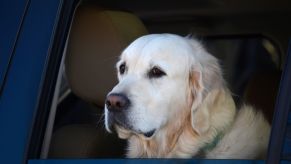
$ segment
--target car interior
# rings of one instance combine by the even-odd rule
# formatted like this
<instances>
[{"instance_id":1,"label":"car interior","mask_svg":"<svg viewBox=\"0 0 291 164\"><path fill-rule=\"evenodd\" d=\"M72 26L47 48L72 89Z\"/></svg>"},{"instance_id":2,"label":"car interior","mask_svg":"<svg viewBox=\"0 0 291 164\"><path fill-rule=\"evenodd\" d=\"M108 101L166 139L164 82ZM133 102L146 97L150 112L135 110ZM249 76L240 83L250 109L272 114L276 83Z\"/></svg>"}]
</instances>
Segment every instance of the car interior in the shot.
<instances>
[{"instance_id":1,"label":"car interior","mask_svg":"<svg viewBox=\"0 0 291 164\"><path fill-rule=\"evenodd\" d=\"M45 158L125 158L126 152L126 141L118 138L116 134L107 132L104 125L104 104L106 95L117 82L115 66L119 56L124 48L137 38L143 35L155 33L173 33L183 36L192 36L201 41L209 52L218 58L223 69L224 75L237 106L247 102L263 112L271 124L283 65L288 43L287 33L290 37L291 24L286 23L291 16L290 1L275 3L270 0L236 1L221 0L217 1L210 0L186 1L167 1L163 0L155 2L140 1L138 2L130 0L123 1L103 0L99 1L85 0L78 5L75 12L66 46L64 65L61 69L62 74L61 83L53 124L53 129L50 133L49 148Z\"/></svg>"}]
</instances>

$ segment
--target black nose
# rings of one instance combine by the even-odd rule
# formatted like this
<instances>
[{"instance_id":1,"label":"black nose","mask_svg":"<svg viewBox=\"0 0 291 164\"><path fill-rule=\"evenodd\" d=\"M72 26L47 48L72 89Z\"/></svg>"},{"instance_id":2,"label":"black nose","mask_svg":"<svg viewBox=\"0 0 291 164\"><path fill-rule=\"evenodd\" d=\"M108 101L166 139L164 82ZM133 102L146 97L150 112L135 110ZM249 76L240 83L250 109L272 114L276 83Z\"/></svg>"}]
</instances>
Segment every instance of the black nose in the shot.
<instances>
[{"instance_id":1,"label":"black nose","mask_svg":"<svg viewBox=\"0 0 291 164\"><path fill-rule=\"evenodd\" d=\"M113 93L111 94L109 94L106 99L105 103L107 107L108 110L114 112L122 111L123 110L127 109L130 103L129 99L123 94Z\"/></svg>"}]
</instances>

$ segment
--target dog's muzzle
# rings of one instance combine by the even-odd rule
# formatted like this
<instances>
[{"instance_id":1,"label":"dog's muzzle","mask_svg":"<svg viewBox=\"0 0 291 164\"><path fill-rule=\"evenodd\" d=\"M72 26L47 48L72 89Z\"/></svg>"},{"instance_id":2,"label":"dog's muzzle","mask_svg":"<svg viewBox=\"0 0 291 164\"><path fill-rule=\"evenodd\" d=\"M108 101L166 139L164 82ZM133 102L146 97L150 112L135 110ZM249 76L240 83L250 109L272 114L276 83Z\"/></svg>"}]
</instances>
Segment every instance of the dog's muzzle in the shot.
<instances>
[{"instance_id":1,"label":"dog's muzzle","mask_svg":"<svg viewBox=\"0 0 291 164\"><path fill-rule=\"evenodd\" d=\"M109 129L115 124L116 124L125 128L126 129L132 129L132 127L129 123L129 121L127 118L128 109L130 105L130 101L125 94L117 93L112 93L108 95L105 102L106 108L108 110L107 123Z\"/></svg>"},{"instance_id":2,"label":"dog's muzzle","mask_svg":"<svg viewBox=\"0 0 291 164\"><path fill-rule=\"evenodd\" d=\"M109 128L115 124L116 124L123 127L124 128L135 132L143 135L148 138L152 137L154 134L156 130L151 130L147 132L143 132L139 130L135 130L132 125L130 125L129 121L127 118L127 113L131 103L127 96L125 94L117 93L112 93L108 95L105 102L106 107L108 111L108 120L107 125L108 123Z\"/></svg>"}]
</instances>

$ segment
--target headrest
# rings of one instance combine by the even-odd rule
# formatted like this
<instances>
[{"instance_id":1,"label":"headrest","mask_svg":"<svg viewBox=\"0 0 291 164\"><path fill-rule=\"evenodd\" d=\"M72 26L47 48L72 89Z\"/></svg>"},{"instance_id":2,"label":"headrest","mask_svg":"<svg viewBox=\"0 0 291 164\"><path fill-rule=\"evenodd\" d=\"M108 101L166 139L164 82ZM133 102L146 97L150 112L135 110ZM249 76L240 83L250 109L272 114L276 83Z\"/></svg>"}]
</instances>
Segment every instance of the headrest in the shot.
<instances>
[{"instance_id":1,"label":"headrest","mask_svg":"<svg viewBox=\"0 0 291 164\"><path fill-rule=\"evenodd\" d=\"M91 6L81 5L77 10L73 21L68 42L65 66L66 74L70 87L75 94L85 100L98 105L103 105L107 94L117 82L115 67L118 57L126 46L135 39L147 33L147 31L143 24L135 15L125 12L104 10Z\"/></svg>"}]
</instances>

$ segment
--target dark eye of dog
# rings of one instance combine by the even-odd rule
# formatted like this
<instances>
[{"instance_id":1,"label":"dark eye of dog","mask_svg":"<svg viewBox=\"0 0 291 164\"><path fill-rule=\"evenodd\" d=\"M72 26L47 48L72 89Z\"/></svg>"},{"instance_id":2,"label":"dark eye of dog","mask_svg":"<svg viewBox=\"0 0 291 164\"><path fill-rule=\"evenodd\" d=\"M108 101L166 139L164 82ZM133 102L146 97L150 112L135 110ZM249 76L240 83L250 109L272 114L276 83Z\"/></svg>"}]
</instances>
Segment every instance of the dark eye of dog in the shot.
<instances>
[{"instance_id":1,"label":"dark eye of dog","mask_svg":"<svg viewBox=\"0 0 291 164\"><path fill-rule=\"evenodd\" d=\"M148 76L151 78L158 78L163 76L167 74L159 68L158 67L154 67L149 71Z\"/></svg>"},{"instance_id":2,"label":"dark eye of dog","mask_svg":"<svg viewBox=\"0 0 291 164\"><path fill-rule=\"evenodd\" d=\"M126 67L125 63L122 63L119 67L119 71L121 75L125 73Z\"/></svg>"}]
</instances>

